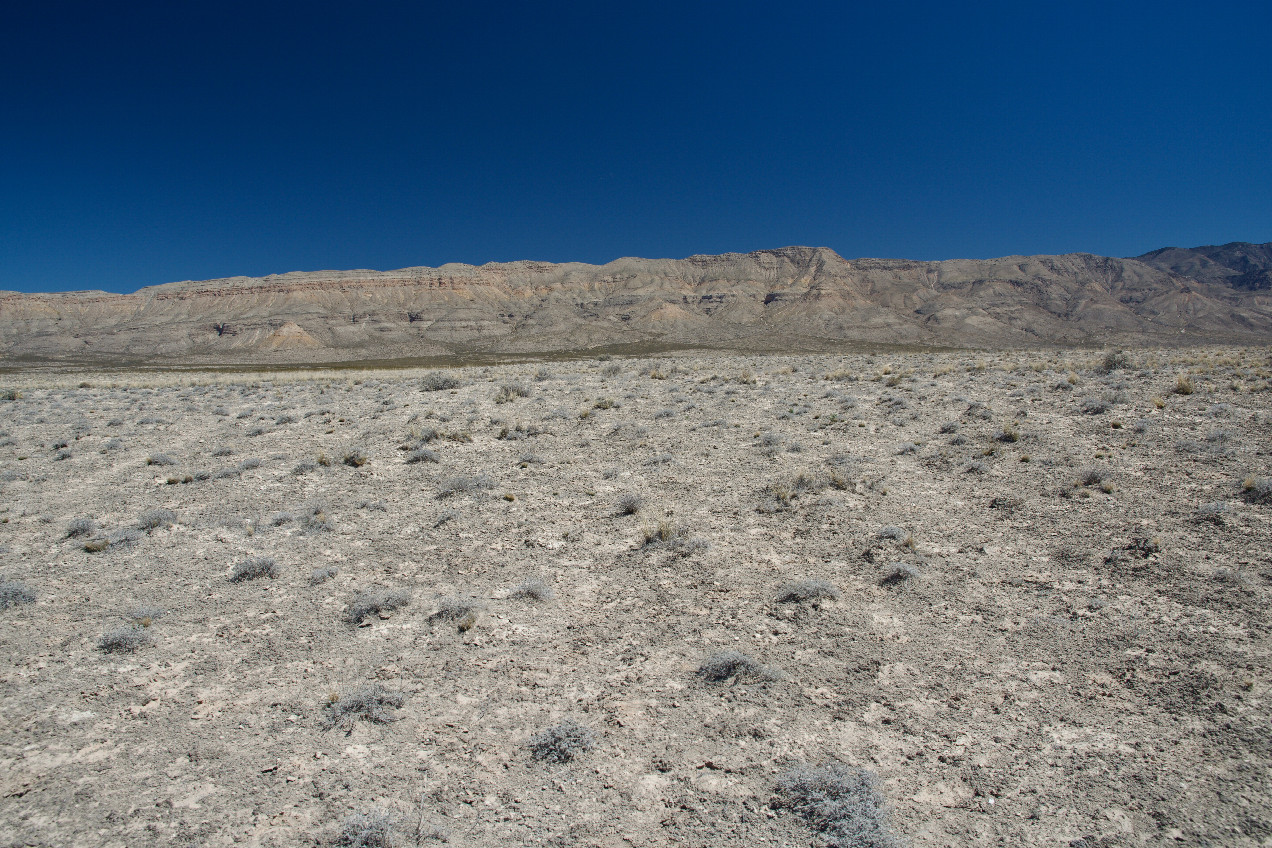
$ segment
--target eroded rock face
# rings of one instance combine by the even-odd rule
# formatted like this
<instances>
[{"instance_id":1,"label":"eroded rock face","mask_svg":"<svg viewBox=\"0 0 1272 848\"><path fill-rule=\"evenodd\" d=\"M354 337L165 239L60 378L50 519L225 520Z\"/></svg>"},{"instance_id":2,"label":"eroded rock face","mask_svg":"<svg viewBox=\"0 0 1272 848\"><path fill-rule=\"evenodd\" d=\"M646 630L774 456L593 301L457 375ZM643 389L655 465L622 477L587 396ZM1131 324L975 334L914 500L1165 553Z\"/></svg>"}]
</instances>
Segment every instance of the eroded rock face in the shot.
<instances>
[{"instance_id":1,"label":"eroded rock face","mask_svg":"<svg viewBox=\"0 0 1272 848\"><path fill-rule=\"evenodd\" d=\"M546 352L626 343L687 344L746 349L815 348L838 342L987 346L1177 339L1263 341L1272 329L1272 302L1265 293L1231 285L1222 278L1200 279L1135 260L1080 254L934 262L879 259L846 260L827 248L791 248L673 260L626 258L603 264L521 262L410 268L393 271L325 271L166 284L123 295L94 292L0 296L0 350L10 356L188 358L209 361L306 361L421 356L454 353L513 353Z\"/></svg>"}]
</instances>

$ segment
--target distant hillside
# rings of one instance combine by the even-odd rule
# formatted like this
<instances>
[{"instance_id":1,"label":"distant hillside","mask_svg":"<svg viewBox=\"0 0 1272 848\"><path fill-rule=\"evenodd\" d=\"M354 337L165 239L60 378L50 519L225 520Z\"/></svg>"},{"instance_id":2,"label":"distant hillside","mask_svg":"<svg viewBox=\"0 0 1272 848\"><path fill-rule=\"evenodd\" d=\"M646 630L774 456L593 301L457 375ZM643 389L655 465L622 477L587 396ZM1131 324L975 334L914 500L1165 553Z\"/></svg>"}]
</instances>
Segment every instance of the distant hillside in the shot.
<instances>
[{"instance_id":1,"label":"distant hillside","mask_svg":"<svg viewBox=\"0 0 1272 848\"><path fill-rule=\"evenodd\" d=\"M1272 288L1272 242L1260 244L1234 242L1219 246L1205 246L1193 248L1163 248L1135 258L1140 261L1160 269L1209 283L1220 283L1245 291L1260 291Z\"/></svg>"},{"instance_id":2,"label":"distant hillside","mask_svg":"<svg viewBox=\"0 0 1272 848\"><path fill-rule=\"evenodd\" d=\"M21 356L216 362L329 361L446 355L546 353L616 345L699 346L740 350L817 350L857 343L980 347L1217 341L1258 344L1272 340L1272 304L1260 276L1269 266L1269 245L1228 245L1221 248L1158 251L1139 260L1080 254L927 262L891 259L845 259L827 248L796 247L675 260L624 258L602 265L527 261L379 271L326 271L167 284L124 295L95 292L60 294L0 294L0 354Z\"/></svg>"}]
</instances>

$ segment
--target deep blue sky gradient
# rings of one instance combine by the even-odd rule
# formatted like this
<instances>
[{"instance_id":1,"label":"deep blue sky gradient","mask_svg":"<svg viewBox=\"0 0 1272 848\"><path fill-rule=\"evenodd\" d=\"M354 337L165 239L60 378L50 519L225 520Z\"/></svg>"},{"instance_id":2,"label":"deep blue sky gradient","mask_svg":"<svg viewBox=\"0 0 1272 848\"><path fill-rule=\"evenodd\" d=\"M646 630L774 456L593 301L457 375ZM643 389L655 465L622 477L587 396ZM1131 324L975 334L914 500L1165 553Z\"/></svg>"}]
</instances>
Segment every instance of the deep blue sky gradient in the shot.
<instances>
[{"instance_id":1,"label":"deep blue sky gradient","mask_svg":"<svg viewBox=\"0 0 1272 848\"><path fill-rule=\"evenodd\" d=\"M131 289L167 281L331 268L379 268L524 259L603 262L622 256L672 257L803 244L829 246L844 255L933 259L1079 251L1132 256L1160 246L1272 240L1272 74L1266 52L1272 4L1144 2L676 3L89 3L52 1L9 7L0 32L0 290Z\"/></svg>"}]
</instances>

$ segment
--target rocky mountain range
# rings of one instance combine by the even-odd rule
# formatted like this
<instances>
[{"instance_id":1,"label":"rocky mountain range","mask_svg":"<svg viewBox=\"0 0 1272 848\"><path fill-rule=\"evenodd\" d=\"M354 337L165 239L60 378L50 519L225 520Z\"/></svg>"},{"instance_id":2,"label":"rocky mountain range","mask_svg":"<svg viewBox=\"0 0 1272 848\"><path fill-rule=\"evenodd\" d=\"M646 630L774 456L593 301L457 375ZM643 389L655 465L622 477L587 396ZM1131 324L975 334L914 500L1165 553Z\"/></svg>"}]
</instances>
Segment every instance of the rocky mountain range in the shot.
<instances>
[{"instance_id":1,"label":"rocky mountain range","mask_svg":"<svg viewBox=\"0 0 1272 848\"><path fill-rule=\"evenodd\" d=\"M29 358L112 361L303 362L549 353L623 346L635 350L686 347L750 350L826 350L861 344L969 347L1019 347L1086 344L1266 343L1272 336L1272 244L1233 243L1219 247L1167 248L1126 260L1083 253L968 260L845 259L828 248L796 247L675 260L624 258L602 265L526 261L378 271L323 271L164 284L121 295L95 291L48 294L0 293L0 353L10 362Z\"/></svg>"}]
</instances>

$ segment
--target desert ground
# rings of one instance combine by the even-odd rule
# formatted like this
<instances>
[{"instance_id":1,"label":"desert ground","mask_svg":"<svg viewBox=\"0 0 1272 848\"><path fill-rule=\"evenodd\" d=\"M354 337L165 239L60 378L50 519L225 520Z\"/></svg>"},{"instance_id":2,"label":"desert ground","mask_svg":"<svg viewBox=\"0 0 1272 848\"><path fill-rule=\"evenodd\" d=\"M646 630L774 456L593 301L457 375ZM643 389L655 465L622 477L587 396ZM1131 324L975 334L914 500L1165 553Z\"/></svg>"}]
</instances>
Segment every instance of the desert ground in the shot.
<instances>
[{"instance_id":1,"label":"desert ground","mask_svg":"<svg viewBox=\"0 0 1272 848\"><path fill-rule=\"evenodd\" d=\"M0 846L814 846L818 845L1271 846L1272 352L1263 347L1184 350L960 352L787 356L687 355L521 362L473 368L248 372L15 370L0 376ZM877 781L854 796L874 836L854 838L851 803L832 813L793 790L790 775L828 766Z\"/></svg>"}]
</instances>

